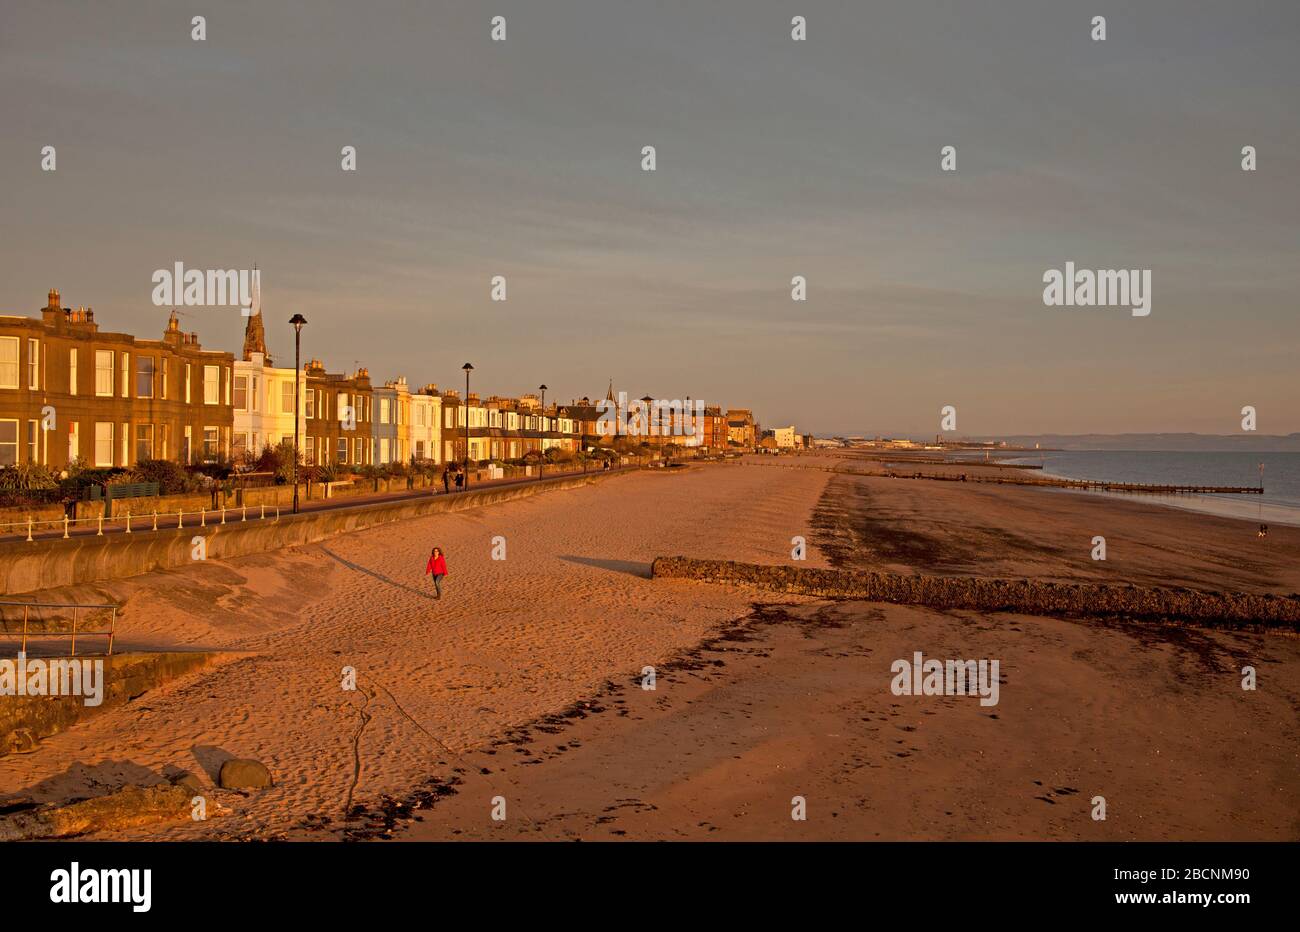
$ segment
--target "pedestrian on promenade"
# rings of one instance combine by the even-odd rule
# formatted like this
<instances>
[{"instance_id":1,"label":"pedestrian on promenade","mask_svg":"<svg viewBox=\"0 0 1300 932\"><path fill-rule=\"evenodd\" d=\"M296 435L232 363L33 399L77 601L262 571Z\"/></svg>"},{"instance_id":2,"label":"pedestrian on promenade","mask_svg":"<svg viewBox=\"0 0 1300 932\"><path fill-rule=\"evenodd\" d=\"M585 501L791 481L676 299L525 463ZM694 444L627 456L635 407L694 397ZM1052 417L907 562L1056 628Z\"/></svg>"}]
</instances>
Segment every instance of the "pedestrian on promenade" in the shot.
<instances>
[{"instance_id":1,"label":"pedestrian on promenade","mask_svg":"<svg viewBox=\"0 0 1300 932\"><path fill-rule=\"evenodd\" d=\"M460 471L457 471L455 481L458 491L462 491L464 483L464 473Z\"/></svg>"},{"instance_id":2,"label":"pedestrian on promenade","mask_svg":"<svg viewBox=\"0 0 1300 932\"><path fill-rule=\"evenodd\" d=\"M429 560L426 566L426 575L432 574L436 592L436 598L440 600L442 592L442 581L447 573L446 561L441 549L435 546L432 550Z\"/></svg>"},{"instance_id":3,"label":"pedestrian on promenade","mask_svg":"<svg viewBox=\"0 0 1300 932\"><path fill-rule=\"evenodd\" d=\"M445 493L449 493L450 489L450 481L449 468L445 467L442 475L442 479Z\"/></svg>"}]
</instances>

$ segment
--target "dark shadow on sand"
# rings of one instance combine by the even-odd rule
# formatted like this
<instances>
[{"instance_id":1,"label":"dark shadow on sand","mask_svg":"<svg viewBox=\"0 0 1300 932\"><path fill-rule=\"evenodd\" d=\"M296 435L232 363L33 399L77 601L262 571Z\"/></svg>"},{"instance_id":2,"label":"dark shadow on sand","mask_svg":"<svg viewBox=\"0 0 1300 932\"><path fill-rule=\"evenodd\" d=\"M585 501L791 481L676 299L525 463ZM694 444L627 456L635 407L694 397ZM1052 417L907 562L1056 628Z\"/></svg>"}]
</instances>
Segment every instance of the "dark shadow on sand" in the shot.
<instances>
[{"instance_id":1,"label":"dark shadow on sand","mask_svg":"<svg viewBox=\"0 0 1300 932\"><path fill-rule=\"evenodd\" d=\"M229 760L235 759L236 755L222 748L210 745L197 745L191 748L191 752L196 762L210 778L214 786L220 786L220 772L224 763Z\"/></svg>"},{"instance_id":2,"label":"dark shadow on sand","mask_svg":"<svg viewBox=\"0 0 1300 932\"><path fill-rule=\"evenodd\" d=\"M322 547L322 552L336 561L353 570L366 574L387 584L427 599L433 600L437 597L433 594L401 583L381 574L345 559L326 548Z\"/></svg>"},{"instance_id":3,"label":"dark shadow on sand","mask_svg":"<svg viewBox=\"0 0 1300 932\"><path fill-rule=\"evenodd\" d=\"M49 802L65 804L113 792L128 784L151 785L159 782L159 774L147 767L130 760L106 760L93 764L77 761L69 765L63 772L49 777L18 791L0 791L0 812L16 811ZM64 785L70 781L83 781L96 788L88 795L67 796Z\"/></svg>"},{"instance_id":4,"label":"dark shadow on sand","mask_svg":"<svg viewBox=\"0 0 1300 932\"><path fill-rule=\"evenodd\" d=\"M559 558L564 561L616 572L620 572L646 579L652 578L651 571L651 564L634 561L599 559L566 555Z\"/></svg>"}]
</instances>

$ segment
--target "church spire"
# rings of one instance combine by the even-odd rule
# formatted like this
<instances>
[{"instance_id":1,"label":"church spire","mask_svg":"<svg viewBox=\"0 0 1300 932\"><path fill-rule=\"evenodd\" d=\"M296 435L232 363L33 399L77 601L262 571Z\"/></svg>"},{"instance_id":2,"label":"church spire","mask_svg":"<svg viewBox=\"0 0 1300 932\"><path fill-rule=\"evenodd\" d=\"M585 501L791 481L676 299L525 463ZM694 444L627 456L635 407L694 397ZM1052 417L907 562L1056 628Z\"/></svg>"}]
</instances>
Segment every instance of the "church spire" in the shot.
<instances>
[{"instance_id":1,"label":"church spire","mask_svg":"<svg viewBox=\"0 0 1300 932\"><path fill-rule=\"evenodd\" d=\"M251 361L253 353L259 353L263 355L266 365L270 365L272 361L267 350L265 342L265 335L261 312L260 274L255 263L252 276L250 313L247 319L243 351L243 357L244 361Z\"/></svg>"}]
</instances>

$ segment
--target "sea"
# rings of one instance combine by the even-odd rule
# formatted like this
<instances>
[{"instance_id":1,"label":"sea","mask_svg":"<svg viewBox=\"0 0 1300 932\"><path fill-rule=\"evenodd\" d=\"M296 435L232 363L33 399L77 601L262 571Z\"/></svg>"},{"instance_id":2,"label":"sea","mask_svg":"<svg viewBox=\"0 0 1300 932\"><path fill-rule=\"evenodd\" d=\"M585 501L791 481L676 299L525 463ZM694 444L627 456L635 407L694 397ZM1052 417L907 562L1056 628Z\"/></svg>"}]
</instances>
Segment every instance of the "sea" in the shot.
<instances>
[{"instance_id":1,"label":"sea","mask_svg":"<svg viewBox=\"0 0 1300 932\"><path fill-rule=\"evenodd\" d=\"M1300 525L1300 452L1072 451L1044 451L1012 458L1001 458L1001 462L1042 465L1042 474L1064 478L1174 485L1258 486L1262 479L1264 494L1178 494L1164 495L1104 492L1078 493L1136 498L1169 506L1271 524Z\"/></svg>"}]
</instances>

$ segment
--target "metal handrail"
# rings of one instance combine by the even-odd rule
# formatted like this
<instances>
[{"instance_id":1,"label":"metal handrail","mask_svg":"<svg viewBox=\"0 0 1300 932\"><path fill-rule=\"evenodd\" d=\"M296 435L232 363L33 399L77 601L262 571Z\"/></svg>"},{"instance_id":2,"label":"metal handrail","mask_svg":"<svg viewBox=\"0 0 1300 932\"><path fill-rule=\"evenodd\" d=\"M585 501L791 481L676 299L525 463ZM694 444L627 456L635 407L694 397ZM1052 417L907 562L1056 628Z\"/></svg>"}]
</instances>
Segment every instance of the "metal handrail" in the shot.
<instances>
[{"instance_id":1,"label":"metal handrail","mask_svg":"<svg viewBox=\"0 0 1300 932\"><path fill-rule=\"evenodd\" d=\"M29 635L30 609L35 608L51 608L72 609L72 630L68 632L58 632L42 631L36 634L37 638L64 637L71 637L70 656L76 657L76 639L79 633L84 636L108 636L107 655L112 655L118 605L112 603L104 604L24 602L0 601L0 609L7 607L23 607L23 626L21 634L0 629L0 637L21 637L20 651L25 654ZM78 633L78 614L81 609L94 610L111 610L110 627L106 630L83 630Z\"/></svg>"}]
</instances>

